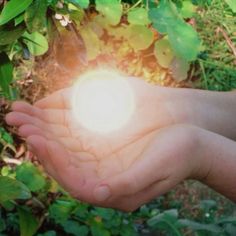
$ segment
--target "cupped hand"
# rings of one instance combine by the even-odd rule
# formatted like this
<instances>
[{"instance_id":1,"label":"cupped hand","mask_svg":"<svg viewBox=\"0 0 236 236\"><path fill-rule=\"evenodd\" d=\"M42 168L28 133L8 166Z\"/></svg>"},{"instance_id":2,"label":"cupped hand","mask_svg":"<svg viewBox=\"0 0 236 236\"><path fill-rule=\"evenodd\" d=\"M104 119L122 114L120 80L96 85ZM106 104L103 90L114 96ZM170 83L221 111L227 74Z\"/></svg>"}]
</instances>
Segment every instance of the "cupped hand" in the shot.
<instances>
[{"instance_id":1,"label":"cupped hand","mask_svg":"<svg viewBox=\"0 0 236 236\"><path fill-rule=\"evenodd\" d=\"M157 196L164 193L186 178L193 176L200 163L197 158L190 162L189 155L195 147L196 141L192 132L195 128L185 128L178 126L161 129L163 127L176 123L176 117L172 113L174 105L170 105L170 96L174 98L174 94L170 95L169 89L155 87L135 78L130 78L129 82L134 90L136 98L136 109L129 123L118 131L105 135L97 134L87 130L75 121L72 114L70 100L71 88L61 90L38 102L34 106L21 102L13 103L13 112L7 115L6 119L9 124L18 126L20 135L25 137L32 151L39 159L49 174L57 180L67 191L80 200L101 206L117 208L123 210L133 210L142 204ZM173 101L177 102L177 97ZM106 184L109 180L110 185Z\"/></svg>"}]
</instances>

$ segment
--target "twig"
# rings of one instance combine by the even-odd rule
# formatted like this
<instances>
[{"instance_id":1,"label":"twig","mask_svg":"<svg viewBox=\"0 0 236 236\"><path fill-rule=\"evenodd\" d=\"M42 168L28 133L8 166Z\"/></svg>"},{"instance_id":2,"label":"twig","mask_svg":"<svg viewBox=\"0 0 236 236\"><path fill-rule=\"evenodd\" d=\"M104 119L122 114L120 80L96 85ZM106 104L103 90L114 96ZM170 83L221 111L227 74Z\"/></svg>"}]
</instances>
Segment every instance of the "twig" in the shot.
<instances>
[{"instance_id":1,"label":"twig","mask_svg":"<svg viewBox=\"0 0 236 236\"><path fill-rule=\"evenodd\" d=\"M236 49L232 41L227 34L221 27L217 27L216 32L218 35L220 31L221 34L222 32L222 34L226 41L228 45L232 51L235 57L236 57Z\"/></svg>"},{"instance_id":2,"label":"twig","mask_svg":"<svg viewBox=\"0 0 236 236\"><path fill-rule=\"evenodd\" d=\"M22 163L22 161L15 159L4 157L3 156L3 161L8 164L21 165Z\"/></svg>"}]
</instances>

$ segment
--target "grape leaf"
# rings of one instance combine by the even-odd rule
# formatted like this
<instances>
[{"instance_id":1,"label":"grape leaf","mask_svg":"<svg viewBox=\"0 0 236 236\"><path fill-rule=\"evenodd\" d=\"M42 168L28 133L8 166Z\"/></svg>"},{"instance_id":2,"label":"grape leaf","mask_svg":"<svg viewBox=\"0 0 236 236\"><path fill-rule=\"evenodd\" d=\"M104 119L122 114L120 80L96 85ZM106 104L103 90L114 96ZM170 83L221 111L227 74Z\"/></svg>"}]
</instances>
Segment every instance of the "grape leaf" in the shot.
<instances>
[{"instance_id":1,"label":"grape leaf","mask_svg":"<svg viewBox=\"0 0 236 236\"><path fill-rule=\"evenodd\" d=\"M148 13L146 9L142 8L136 8L132 10L128 13L128 22L131 24L142 25L146 25L150 24L150 21L148 17Z\"/></svg>"},{"instance_id":2,"label":"grape leaf","mask_svg":"<svg viewBox=\"0 0 236 236\"><path fill-rule=\"evenodd\" d=\"M0 25L2 25L8 22L26 10L29 5L34 1L32 0L20 0L22 1L16 0L10 0L4 7L0 16Z\"/></svg>"},{"instance_id":3,"label":"grape leaf","mask_svg":"<svg viewBox=\"0 0 236 236\"><path fill-rule=\"evenodd\" d=\"M133 48L135 51L142 50L146 49L150 47L154 40L154 34L150 29L145 26L139 25L131 25L127 27L127 32L126 36L129 43Z\"/></svg>"},{"instance_id":4,"label":"grape leaf","mask_svg":"<svg viewBox=\"0 0 236 236\"><path fill-rule=\"evenodd\" d=\"M96 0L96 8L100 13L104 15L109 24L113 25L117 25L119 23L122 16L123 11L122 4L117 0Z\"/></svg>"}]
</instances>

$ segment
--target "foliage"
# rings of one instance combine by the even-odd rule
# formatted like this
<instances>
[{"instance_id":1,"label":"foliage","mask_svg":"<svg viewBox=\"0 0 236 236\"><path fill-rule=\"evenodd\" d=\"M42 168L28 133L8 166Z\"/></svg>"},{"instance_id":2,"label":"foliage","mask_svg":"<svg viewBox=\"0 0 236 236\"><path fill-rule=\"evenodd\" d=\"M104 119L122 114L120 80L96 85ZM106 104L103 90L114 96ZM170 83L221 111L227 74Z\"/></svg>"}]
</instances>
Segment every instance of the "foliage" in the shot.
<instances>
[{"instance_id":1,"label":"foliage","mask_svg":"<svg viewBox=\"0 0 236 236\"><path fill-rule=\"evenodd\" d=\"M195 86L211 90L227 91L236 87L236 72L234 64L235 59L225 41L219 44L213 36L217 27L223 27L235 44L235 1L229 0L222 1L216 0L159 0L129 0L125 1L111 0L63 0L11 0L0 2L0 86L5 97L14 98L14 89L13 85L17 77L16 69L21 61L31 61L34 57L42 56L48 51L52 33L55 29L60 32L73 26L82 39L87 53L87 60L96 61L103 49L106 37L125 42L132 49L132 53L138 53L147 52L152 54L162 68L170 70L174 79L178 82L188 79L199 77ZM194 205L188 213L183 214L183 205L176 200L171 201L167 204L162 197L142 207L132 214L126 214L115 210L96 207L74 200L51 179L43 173L41 167L21 159L12 163L16 150L13 138L6 129L0 128L0 206L0 235L44 236L67 235L85 235L100 236L119 235L130 236L153 232L157 235L231 235L235 235L236 229L236 218L227 216L232 213L223 212L218 201L206 200ZM89 20L86 15L92 10ZM193 18L198 23L192 24Z\"/></svg>"},{"instance_id":2,"label":"foliage","mask_svg":"<svg viewBox=\"0 0 236 236\"><path fill-rule=\"evenodd\" d=\"M99 55L101 46L100 39L101 35L97 35L97 31L85 24L81 25L84 20L81 16L85 14L84 8L89 7L89 0L69 0L62 2L55 0L24 0L19 3L17 0L11 0L2 7L0 18L0 32L1 36L0 43L0 51L5 59L1 61L1 77L0 84L3 91L7 97L11 97L10 85L13 80L12 68L12 64L17 55L23 55L26 51L33 56L39 56L45 54L48 49L48 42L50 38L52 23L60 15L60 23L64 26L71 24L76 24L84 41L88 54L88 60L94 60ZM183 4L175 4L168 0L163 0L157 5L153 0L149 5L147 1L139 1L133 6L125 7L119 0L95 0L96 8L99 13L98 17L93 19L97 27L103 28L103 31L109 34L113 32L112 27L120 24L123 31L120 35L116 34L115 37L122 38L127 41L135 51L144 50L150 48L154 41L159 41L163 37L154 38L154 28L169 41L173 57L168 66L165 62L165 67L169 67L171 62L176 58L187 61L194 61L197 57L200 50L200 40L195 30L183 19L194 14L194 5L189 1ZM97 46L93 47L94 43L89 43L90 36ZM122 16L128 19L126 24ZM60 29L60 25L56 24Z\"/></svg>"}]
</instances>

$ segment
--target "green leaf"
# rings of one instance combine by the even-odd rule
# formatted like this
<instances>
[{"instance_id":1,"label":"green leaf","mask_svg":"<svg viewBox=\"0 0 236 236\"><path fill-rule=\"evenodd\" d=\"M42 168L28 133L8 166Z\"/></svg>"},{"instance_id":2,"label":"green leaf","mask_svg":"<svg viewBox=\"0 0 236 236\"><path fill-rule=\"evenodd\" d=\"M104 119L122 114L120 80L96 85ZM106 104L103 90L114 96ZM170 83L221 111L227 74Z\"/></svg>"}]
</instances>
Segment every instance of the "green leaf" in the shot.
<instances>
[{"instance_id":1,"label":"green leaf","mask_svg":"<svg viewBox=\"0 0 236 236\"><path fill-rule=\"evenodd\" d=\"M49 217L54 220L57 224L63 224L70 216L72 212L76 207L77 203L75 201L71 200L59 200L58 198L58 200L51 205L50 204L49 211Z\"/></svg>"},{"instance_id":2,"label":"green leaf","mask_svg":"<svg viewBox=\"0 0 236 236\"><path fill-rule=\"evenodd\" d=\"M28 162L27 162L17 166L16 171L16 179L24 183L31 191L36 192L42 189L43 189L46 184L45 178L42 175L38 168L35 167L32 163Z\"/></svg>"},{"instance_id":3,"label":"green leaf","mask_svg":"<svg viewBox=\"0 0 236 236\"><path fill-rule=\"evenodd\" d=\"M145 26L139 25L131 25L127 27L127 34L126 36L129 43L133 48L135 51L142 50L146 49L150 47L154 40L154 34L150 29Z\"/></svg>"},{"instance_id":4,"label":"green leaf","mask_svg":"<svg viewBox=\"0 0 236 236\"><path fill-rule=\"evenodd\" d=\"M37 236L56 236L57 235L55 231L49 230L51 231L48 231L42 234L37 234Z\"/></svg>"},{"instance_id":5,"label":"green leaf","mask_svg":"<svg viewBox=\"0 0 236 236\"><path fill-rule=\"evenodd\" d=\"M153 8L149 10L149 17L150 19L153 23L154 29L155 27L158 31L158 32L163 34L167 33L167 27L175 26L176 23L177 25L180 20L180 22L182 21L183 23L183 20L179 14L176 8L176 7L171 1L167 0L161 0L157 8Z\"/></svg>"},{"instance_id":6,"label":"green leaf","mask_svg":"<svg viewBox=\"0 0 236 236\"><path fill-rule=\"evenodd\" d=\"M95 210L92 212L97 216L99 216L106 220L112 220L112 219L115 215L115 210L111 209L107 208L109 209L104 208L96 207L95 206Z\"/></svg>"},{"instance_id":7,"label":"green leaf","mask_svg":"<svg viewBox=\"0 0 236 236\"><path fill-rule=\"evenodd\" d=\"M26 10L29 5L34 1L32 0L10 0L4 7L0 16L0 25L2 25L8 22Z\"/></svg>"},{"instance_id":8,"label":"green leaf","mask_svg":"<svg viewBox=\"0 0 236 236\"><path fill-rule=\"evenodd\" d=\"M110 233L107 229L105 229L103 224L97 222L93 222L91 226L91 228L92 236L108 236L112 235Z\"/></svg>"},{"instance_id":9,"label":"green leaf","mask_svg":"<svg viewBox=\"0 0 236 236\"><path fill-rule=\"evenodd\" d=\"M67 1L75 5L76 6L78 6L82 8L88 8L89 4L89 0L69 0Z\"/></svg>"},{"instance_id":10,"label":"green leaf","mask_svg":"<svg viewBox=\"0 0 236 236\"><path fill-rule=\"evenodd\" d=\"M31 33L35 31L39 31L45 27L46 23L46 18L47 4L47 0L34 0L32 4L30 6L26 11L24 17L27 27L27 28Z\"/></svg>"},{"instance_id":11,"label":"green leaf","mask_svg":"<svg viewBox=\"0 0 236 236\"><path fill-rule=\"evenodd\" d=\"M21 199L29 199L31 196L31 194L28 188L22 183L14 179L8 177L2 176L0 176L0 203L5 202L10 200Z\"/></svg>"},{"instance_id":12,"label":"green leaf","mask_svg":"<svg viewBox=\"0 0 236 236\"><path fill-rule=\"evenodd\" d=\"M10 95L10 83L12 82L13 78L13 66L7 55L4 53L0 53L0 86L2 89L4 94L8 96Z\"/></svg>"},{"instance_id":13,"label":"green leaf","mask_svg":"<svg viewBox=\"0 0 236 236\"><path fill-rule=\"evenodd\" d=\"M170 43L177 56L178 56L186 60L191 61L195 60L200 52L201 42L196 31L189 25L185 23L179 23L174 26L176 27L168 27L168 35Z\"/></svg>"},{"instance_id":14,"label":"green leaf","mask_svg":"<svg viewBox=\"0 0 236 236\"><path fill-rule=\"evenodd\" d=\"M234 0L225 0L226 2L227 3L234 13L236 13L236 1Z\"/></svg>"},{"instance_id":15,"label":"green leaf","mask_svg":"<svg viewBox=\"0 0 236 236\"><path fill-rule=\"evenodd\" d=\"M182 236L181 232L179 231L177 226L176 223L178 219L178 211L175 209L170 209L172 210L167 210L160 214L152 218L147 222L149 226L156 228L164 229L165 230L171 233L171 235Z\"/></svg>"},{"instance_id":16,"label":"green leaf","mask_svg":"<svg viewBox=\"0 0 236 236\"><path fill-rule=\"evenodd\" d=\"M189 68L190 70L190 63L187 61L181 58L174 58L174 59L171 64L169 68L172 74L172 77L178 82L180 82L187 79Z\"/></svg>"},{"instance_id":17,"label":"green leaf","mask_svg":"<svg viewBox=\"0 0 236 236\"><path fill-rule=\"evenodd\" d=\"M102 14L103 14L109 24L113 25L117 25L119 23L122 16L123 12L122 4L118 1L120 0L96 0L96 9Z\"/></svg>"},{"instance_id":18,"label":"green leaf","mask_svg":"<svg viewBox=\"0 0 236 236\"><path fill-rule=\"evenodd\" d=\"M128 22L131 24L142 25L146 25L150 24L150 21L148 17L148 13L146 9L142 8L136 8L132 10L128 13Z\"/></svg>"},{"instance_id":19,"label":"green leaf","mask_svg":"<svg viewBox=\"0 0 236 236\"><path fill-rule=\"evenodd\" d=\"M0 45L8 45L15 42L18 38L22 36L22 35L25 31L25 29L23 25L19 25L19 26L13 28L7 27L0 27L0 36L1 34L0 41Z\"/></svg>"},{"instance_id":20,"label":"green leaf","mask_svg":"<svg viewBox=\"0 0 236 236\"><path fill-rule=\"evenodd\" d=\"M182 9L181 7L180 12L183 18L189 18L193 17L195 12L196 12L196 6L194 5L193 4L191 0L186 0L182 2Z\"/></svg>"},{"instance_id":21,"label":"green leaf","mask_svg":"<svg viewBox=\"0 0 236 236\"><path fill-rule=\"evenodd\" d=\"M84 225L80 225L77 221L71 220L67 220L67 221L62 223L63 228L66 233L71 234L77 236L77 235L82 236L87 236L89 232L89 231L88 227Z\"/></svg>"},{"instance_id":22,"label":"green leaf","mask_svg":"<svg viewBox=\"0 0 236 236\"><path fill-rule=\"evenodd\" d=\"M0 140L2 140L6 142L8 144L13 144L13 139L10 133L7 132L4 128L0 127Z\"/></svg>"},{"instance_id":23,"label":"green leaf","mask_svg":"<svg viewBox=\"0 0 236 236\"><path fill-rule=\"evenodd\" d=\"M24 14L23 13L19 15L20 16L15 17L14 22L15 24L14 25L16 26L20 24L24 21Z\"/></svg>"},{"instance_id":24,"label":"green leaf","mask_svg":"<svg viewBox=\"0 0 236 236\"><path fill-rule=\"evenodd\" d=\"M30 211L28 208L24 207L18 207L19 220L20 228L20 236L33 236L37 231L39 224L38 220L35 217Z\"/></svg>"},{"instance_id":25,"label":"green leaf","mask_svg":"<svg viewBox=\"0 0 236 236\"><path fill-rule=\"evenodd\" d=\"M159 6L150 10L149 16L153 23L154 28L158 29L158 33L167 34L172 48L174 51L177 57L181 57L185 60L192 61L196 59L198 54L200 50L201 42L196 31L193 28L193 27L186 23L181 16L176 7L171 1L167 0L161 0Z\"/></svg>"},{"instance_id":26,"label":"green leaf","mask_svg":"<svg viewBox=\"0 0 236 236\"><path fill-rule=\"evenodd\" d=\"M35 33L30 34L26 32L24 34L25 39L24 40L25 44L27 45L30 52L33 56L39 56L45 54L47 52L49 47L48 42L45 36L44 36L38 32L33 32Z\"/></svg>"},{"instance_id":27,"label":"green leaf","mask_svg":"<svg viewBox=\"0 0 236 236\"><path fill-rule=\"evenodd\" d=\"M163 39L156 41L154 50L154 54L159 64L160 65L165 68L168 68L173 60L174 58L174 53L172 48L167 38L163 38Z\"/></svg>"},{"instance_id":28,"label":"green leaf","mask_svg":"<svg viewBox=\"0 0 236 236\"><path fill-rule=\"evenodd\" d=\"M178 226L181 227L187 227L195 231L203 231L203 230L208 232L217 233L217 234L222 232L222 230L219 226L212 224L204 224L193 221L186 219L181 219L177 221Z\"/></svg>"}]
</instances>

